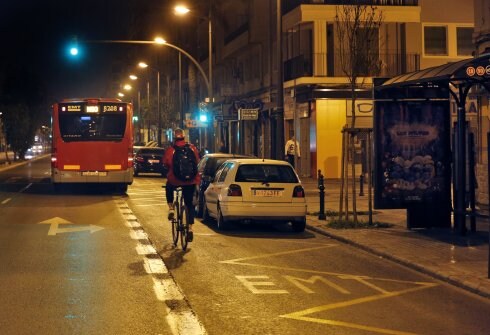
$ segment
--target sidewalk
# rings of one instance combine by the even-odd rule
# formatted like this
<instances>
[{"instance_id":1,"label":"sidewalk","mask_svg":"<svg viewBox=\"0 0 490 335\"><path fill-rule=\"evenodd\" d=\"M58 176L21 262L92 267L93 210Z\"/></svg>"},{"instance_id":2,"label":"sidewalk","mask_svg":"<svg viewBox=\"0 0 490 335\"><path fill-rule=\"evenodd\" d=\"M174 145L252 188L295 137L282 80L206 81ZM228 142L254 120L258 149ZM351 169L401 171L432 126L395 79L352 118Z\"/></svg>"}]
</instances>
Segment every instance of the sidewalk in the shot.
<instances>
[{"instance_id":1,"label":"sidewalk","mask_svg":"<svg viewBox=\"0 0 490 335\"><path fill-rule=\"evenodd\" d=\"M406 210L373 210L373 221L393 224L390 228L356 229L335 229L327 227L327 221L318 219L319 205L319 193L317 180L309 178L301 178L306 193L308 205L307 228L330 237L355 246L374 254L391 260L454 285L485 297L490 298L490 280L488 276L489 258L489 219L485 216L477 216L476 233L468 232L466 236L461 236L450 229L420 229L408 230L406 224ZM325 185L325 212L330 211L339 212L340 182L336 180L326 180ZM356 197L358 211L367 212L368 207L367 184L363 187L365 195ZM360 220L367 221L367 216L359 216ZM357 192L359 194L359 184L356 184ZM350 210L353 202L349 202ZM333 219L327 216L327 220Z\"/></svg>"},{"instance_id":2,"label":"sidewalk","mask_svg":"<svg viewBox=\"0 0 490 335\"><path fill-rule=\"evenodd\" d=\"M47 155L46 153L37 154L28 159L24 160L18 160L14 161L14 153L10 151L9 150L8 154L10 161L10 165L7 161L6 157L5 152L0 152L0 170L7 170L19 165L26 164L30 161L36 160L41 158Z\"/></svg>"}]
</instances>

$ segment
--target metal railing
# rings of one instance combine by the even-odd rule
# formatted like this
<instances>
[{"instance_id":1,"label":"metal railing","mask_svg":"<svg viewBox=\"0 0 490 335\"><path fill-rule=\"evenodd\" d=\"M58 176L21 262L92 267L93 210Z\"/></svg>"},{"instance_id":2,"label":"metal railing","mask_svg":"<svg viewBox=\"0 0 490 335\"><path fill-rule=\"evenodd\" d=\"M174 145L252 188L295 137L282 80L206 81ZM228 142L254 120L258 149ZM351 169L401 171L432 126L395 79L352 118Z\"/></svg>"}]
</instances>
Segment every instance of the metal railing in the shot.
<instances>
[{"instance_id":1,"label":"metal railing","mask_svg":"<svg viewBox=\"0 0 490 335\"><path fill-rule=\"evenodd\" d=\"M291 11L299 6L303 4L316 5L364 5L387 6L419 6L419 0L289 0L282 2L282 6L283 14L287 13Z\"/></svg>"},{"instance_id":2,"label":"metal railing","mask_svg":"<svg viewBox=\"0 0 490 335\"><path fill-rule=\"evenodd\" d=\"M284 62L284 77L286 81L302 77L345 77L341 64L340 57L338 53L331 55L324 53L316 53L311 57L300 55L290 59ZM360 75L371 77L376 76L387 77L392 77L400 74L418 70L420 69L420 54L409 54L403 55L399 53L375 54L379 60L379 65L377 69L367 70Z\"/></svg>"}]
</instances>

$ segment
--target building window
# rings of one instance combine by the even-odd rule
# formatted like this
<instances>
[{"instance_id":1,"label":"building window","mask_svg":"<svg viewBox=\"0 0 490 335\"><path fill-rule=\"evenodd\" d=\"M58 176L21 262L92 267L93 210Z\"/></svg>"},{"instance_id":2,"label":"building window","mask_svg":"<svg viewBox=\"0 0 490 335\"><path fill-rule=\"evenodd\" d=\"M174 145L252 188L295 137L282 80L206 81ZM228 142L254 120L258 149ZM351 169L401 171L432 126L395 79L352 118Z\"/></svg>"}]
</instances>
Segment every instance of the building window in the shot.
<instances>
[{"instance_id":1,"label":"building window","mask_svg":"<svg viewBox=\"0 0 490 335\"><path fill-rule=\"evenodd\" d=\"M424 51L426 55L448 55L447 42L447 27L443 26L424 26Z\"/></svg>"},{"instance_id":2,"label":"building window","mask_svg":"<svg viewBox=\"0 0 490 335\"><path fill-rule=\"evenodd\" d=\"M473 28L469 27L458 27L456 28L457 38L457 55L460 56L471 56L475 48L472 40Z\"/></svg>"}]
</instances>

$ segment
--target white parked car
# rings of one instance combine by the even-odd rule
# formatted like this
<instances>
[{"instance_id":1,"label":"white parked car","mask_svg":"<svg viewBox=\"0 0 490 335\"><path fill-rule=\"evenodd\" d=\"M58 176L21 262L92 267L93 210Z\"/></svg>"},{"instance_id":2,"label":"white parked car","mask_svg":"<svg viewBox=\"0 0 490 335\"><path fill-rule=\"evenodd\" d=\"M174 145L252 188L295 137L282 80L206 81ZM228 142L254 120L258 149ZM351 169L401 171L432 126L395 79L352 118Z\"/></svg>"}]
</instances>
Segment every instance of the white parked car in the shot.
<instances>
[{"instance_id":1,"label":"white parked car","mask_svg":"<svg viewBox=\"0 0 490 335\"><path fill-rule=\"evenodd\" d=\"M225 229L229 221L236 220L250 220L291 222L294 231L301 232L305 230L307 208L304 190L296 173L290 164L284 161L264 159L249 159L232 159L223 163L217 172L214 179L204 193L204 208L203 219L207 220L211 217L216 219L218 228Z\"/></svg>"}]
</instances>

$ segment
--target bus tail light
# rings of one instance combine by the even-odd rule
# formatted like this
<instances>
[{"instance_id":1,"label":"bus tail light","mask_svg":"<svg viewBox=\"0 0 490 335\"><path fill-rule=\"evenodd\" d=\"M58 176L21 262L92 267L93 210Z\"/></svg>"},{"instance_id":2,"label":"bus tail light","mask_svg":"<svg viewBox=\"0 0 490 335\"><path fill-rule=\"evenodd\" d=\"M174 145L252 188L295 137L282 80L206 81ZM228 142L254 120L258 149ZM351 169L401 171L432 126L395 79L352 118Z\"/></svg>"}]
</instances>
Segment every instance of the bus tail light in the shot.
<instances>
[{"instance_id":1,"label":"bus tail light","mask_svg":"<svg viewBox=\"0 0 490 335\"><path fill-rule=\"evenodd\" d=\"M128 167L132 167L133 165L133 159L134 161L133 153L132 149L129 149L128 152Z\"/></svg>"},{"instance_id":2,"label":"bus tail light","mask_svg":"<svg viewBox=\"0 0 490 335\"><path fill-rule=\"evenodd\" d=\"M298 185L294 187L293 194L293 198L303 198L305 197L305 193L303 187Z\"/></svg>"},{"instance_id":3,"label":"bus tail light","mask_svg":"<svg viewBox=\"0 0 490 335\"><path fill-rule=\"evenodd\" d=\"M51 156L51 167L53 168L57 168L58 166L56 150L57 149L53 148Z\"/></svg>"},{"instance_id":4,"label":"bus tail light","mask_svg":"<svg viewBox=\"0 0 490 335\"><path fill-rule=\"evenodd\" d=\"M235 184L231 184L228 189L227 195L230 196L242 196L242 194L241 187L239 185Z\"/></svg>"}]
</instances>

